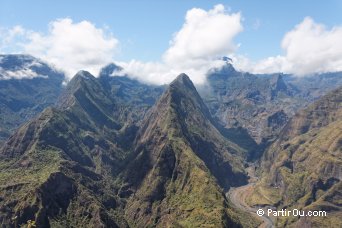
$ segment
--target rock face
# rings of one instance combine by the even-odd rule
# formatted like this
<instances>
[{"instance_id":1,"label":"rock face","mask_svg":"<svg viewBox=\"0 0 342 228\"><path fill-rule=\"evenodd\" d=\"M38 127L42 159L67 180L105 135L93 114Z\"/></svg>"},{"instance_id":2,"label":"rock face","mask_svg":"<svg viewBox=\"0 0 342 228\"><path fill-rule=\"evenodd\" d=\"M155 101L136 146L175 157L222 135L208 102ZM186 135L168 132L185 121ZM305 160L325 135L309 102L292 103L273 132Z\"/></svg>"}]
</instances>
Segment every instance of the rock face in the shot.
<instances>
[{"instance_id":1,"label":"rock face","mask_svg":"<svg viewBox=\"0 0 342 228\"><path fill-rule=\"evenodd\" d=\"M328 214L327 218L318 217L306 219L306 221L300 220L298 224L305 222L309 223L315 227L329 226L332 227L340 227L342 224L340 219L342 209L341 205L342 195L342 143L342 86L338 89L333 91L298 113L288 122L278 138L270 147L265 154L262 161L262 175L263 179L259 184L258 189L269 193L270 197L279 207L294 208L300 208L303 210L325 210ZM297 222L294 220L288 219L287 223Z\"/></svg>"},{"instance_id":2,"label":"rock face","mask_svg":"<svg viewBox=\"0 0 342 228\"><path fill-rule=\"evenodd\" d=\"M196 226L205 225L219 227L236 225L241 222L232 219L232 215L228 211L229 205L220 186L227 188L247 181L243 170L242 159L244 151L235 144L224 138L214 126L208 110L201 99L189 78L183 74L178 77L168 88L158 102L149 113L144 121L136 139L136 156L123 173L123 179L133 194L128 201L126 213L128 218L134 218L134 225L140 227L150 224L160 224L164 227L173 226Z\"/></svg>"},{"instance_id":3,"label":"rock face","mask_svg":"<svg viewBox=\"0 0 342 228\"><path fill-rule=\"evenodd\" d=\"M3 224L26 223L27 219L35 220L39 226L73 226L80 227L88 225L112 227L116 224L124 227L125 218L120 219L120 214L114 215L107 212L112 209L114 214L119 205L113 185L114 178L125 163L125 160L130 153L137 129L137 122L145 115L135 116L145 112L151 105L143 102L133 107L133 103L127 102L123 105L119 102L123 99L119 92L106 84L85 71L81 71L71 81L61 97L56 108L49 108L43 111L38 117L19 128L4 144L0 152L1 162L0 220ZM134 81L130 81L139 89L136 93L138 97L144 97L139 92L144 92L145 86ZM118 86L124 86L125 83L116 82ZM15 216L18 220L12 221ZM45 203L44 199L50 201Z\"/></svg>"},{"instance_id":4,"label":"rock face","mask_svg":"<svg viewBox=\"0 0 342 228\"><path fill-rule=\"evenodd\" d=\"M247 152L218 131L218 126L213 119L189 78L185 75L181 75L169 86L155 106L149 110L163 89L149 87L124 77L115 77L104 80L105 74L97 79L87 72L81 70L68 85L55 108L47 108L40 115L17 130L4 144L0 151L0 222L6 226L14 226L34 219L39 227L96 227L119 227L152 225L161 227L181 225L185 226L205 224L216 227L235 226L253 226L254 220L232 208L225 196L222 188L227 188L246 182L246 176L243 169L243 160ZM134 94L128 90L135 88Z\"/></svg>"},{"instance_id":5,"label":"rock face","mask_svg":"<svg viewBox=\"0 0 342 228\"><path fill-rule=\"evenodd\" d=\"M224 68L212 72L208 78L209 88L201 89L201 97L187 75L182 74L168 86L153 86L143 84L126 76L114 76L121 74L122 69L114 64L104 67L97 78L85 71L80 71L68 84L57 99L57 95L61 92L62 76L34 58L27 56L1 56L0 94L1 128L3 142L0 149L0 223L6 227L16 227L33 220L41 227L192 227L206 226L217 227L256 227L258 223L249 215L233 207L223 193L230 188L246 184L247 180L244 168L247 159L257 159L265 147L269 146L262 159L262 177L249 201L255 204L271 204L279 207L329 210L329 219L279 220L279 225L292 224L303 225L342 226L338 219L341 214L341 128L341 108L342 100L341 87L295 115L299 108L320 97L328 90L342 83L340 73L335 73L300 79L281 74L267 75L255 75L238 72L228 63ZM24 79L8 79L9 76L23 77L23 72L30 75ZM38 116L33 116L56 101L56 105L45 109ZM16 130L17 125L31 119ZM309 80L320 83L322 87L317 86Z\"/></svg>"},{"instance_id":6,"label":"rock face","mask_svg":"<svg viewBox=\"0 0 342 228\"><path fill-rule=\"evenodd\" d=\"M243 138L248 138L248 135L259 145L259 152L263 151L265 147L275 140L282 129L290 118L299 110L323 95L342 84L342 72L317 75L311 77L301 78L297 78L290 75L277 74L269 75L257 75L246 73L236 71L231 64L227 63L222 69L213 71L208 75L208 88L200 90L201 94L213 115L224 125L226 129L236 129L241 128L246 130L248 134ZM254 152L252 157L256 158L262 153Z\"/></svg>"},{"instance_id":7,"label":"rock face","mask_svg":"<svg viewBox=\"0 0 342 228\"><path fill-rule=\"evenodd\" d=\"M31 56L23 55L0 55L0 145L7 138L23 123L29 120L39 113L45 108L54 104L62 89L62 82L64 79L64 74L55 70L43 62Z\"/></svg>"},{"instance_id":8,"label":"rock face","mask_svg":"<svg viewBox=\"0 0 342 228\"><path fill-rule=\"evenodd\" d=\"M212 72L208 79L211 91L207 95L202 95L209 107L212 114L219 119L222 124L228 129L233 129L242 128L247 130L249 136L258 144L262 145L262 147L275 138L290 116L294 114L297 105L303 101L294 97L297 93L295 88L284 81L282 75L256 75L238 72L229 64L221 70Z\"/></svg>"}]
</instances>

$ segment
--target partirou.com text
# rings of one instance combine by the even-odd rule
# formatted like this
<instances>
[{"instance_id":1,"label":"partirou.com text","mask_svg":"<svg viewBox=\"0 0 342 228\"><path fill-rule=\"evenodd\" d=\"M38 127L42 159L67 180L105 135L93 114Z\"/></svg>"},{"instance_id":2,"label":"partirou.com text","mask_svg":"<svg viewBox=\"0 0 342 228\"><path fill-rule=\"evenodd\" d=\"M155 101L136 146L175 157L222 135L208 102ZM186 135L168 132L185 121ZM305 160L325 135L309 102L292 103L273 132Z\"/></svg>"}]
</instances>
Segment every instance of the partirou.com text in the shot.
<instances>
[{"instance_id":1,"label":"partirou.com text","mask_svg":"<svg viewBox=\"0 0 342 228\"><path fill-rule=\"evenodd\" d=\"M306 211L295 209L290 210L284 209L279 210L267 209L258 209L256 213L257 213L258 216L265 216L263 215L278 217L290 216L301 217L323 217L327 216L327 212L325 211Z\"/></svg>"}]
</instances>

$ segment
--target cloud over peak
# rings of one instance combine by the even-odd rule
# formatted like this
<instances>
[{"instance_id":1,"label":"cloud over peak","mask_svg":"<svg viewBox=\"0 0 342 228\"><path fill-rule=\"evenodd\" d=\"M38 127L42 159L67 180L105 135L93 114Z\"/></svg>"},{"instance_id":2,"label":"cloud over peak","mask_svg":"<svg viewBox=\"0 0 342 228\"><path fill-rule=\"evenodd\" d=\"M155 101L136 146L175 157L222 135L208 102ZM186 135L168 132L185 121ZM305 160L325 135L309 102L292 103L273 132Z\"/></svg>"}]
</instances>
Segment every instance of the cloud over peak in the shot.
<instances>
[{"instance_id":1,"label":"cloud over peak","mask_svg":"<svg viewBox=\"0 0 342 228\"><path fill-rule=\"evenodd\" d=\"M125 70L132 75L136 75L137 78L142 77L149 82L159 84L168 83L174 79L179 73L187 73L195 83L204 83L209 69L222 66L225 63L218 57L232 53L239 47L234 43L234 39L243 29L241 22L241 13L231 13L227 12L222 4L220 4L207 11L199 8L193 8L187 11L184 23L178 32L176 32L170 43L169 47L164 53L162 57L162 62L158 63L151 62L145 63L134 60L124 66Z\"/></svg>"},{"instance_id":2,"label":"cloud over peak","mask_svg":"<svg viewBox=\"0 0 342 228\"><path fill-rule=\"evenodd\" d=\"M181 64L192 59L207 59L212 57L231 53L236 50L237 46L233 42L233 38L242 31L241 17L240 13L230 14L226 13L223 5L217 5L212 9L208 11L198 8L194 8L188 11L185 18L185 21L182 27L175 35L171 42L171 45L164 55L163 58L165 62Z\"/></svg>"},{"instance_id":3,"label":"cloud over peak","mask_svg":"<svg viewBox=\"0 0 342 228\"><path fill-rule=\"evenodd\" d=\"M116 62L124 68L124 72L139 80L153 84L163 84L171 82L179 73L187 73L195 83L201 83L205 82L207 71L212 68L221 67L224 63L219 57L235 52L238 46L234 42L234 38L243 30L240 13L233 13L227 12L221 3L208 10L197 8L193 8L187 11L183 24L170 41L169 46L161 57L161 61L155 62L144 62L136 60L132 60L128 62ZM117 51L119 41L110 33L106 29L97 27L92 23L88 21L74 22L69 18L63 18L49 22L48 33L43 33L27 30L19 26L14 27L8 31L5 37L6 41L2 35L1 40L5 40L7 46L19 46L19 53L27 53L45 60L50 63L56 68L64 71L69 79L77 72L82 69L89 71L96 76L102 66L114 61L114 55ZM0 51L4 50L0 45Z\"/></svg>"},{"instance_id":4,"label":"cloud over peak","mask_svg":"<svg viewBox=\"0 0 342 228\"><path fill-rule=\"evenodd\" d=\"M74 22L69 18L61 18L53 21L49 23L48 32L45 34L25 29L20 26L16 26L10 29L1 29L5 32L0 37L2 41L2 45L0 47L0 51L8 51L5 47L10 47L18 49L20 53L27 53L45 60L59 69L64 71L69 79L81 69L89 71L96 75L102 66L112 61L118 46L118 40L109 32L105 29L96 27L94 24L88 21Z\"/></svg>"},{"instance_id":5,"label":"cloud over peak","mask_svg":"<svg viewBox=\"0 0 342 228\"><path fill-rule=\"evenodd\" d=\"M290 31L286 32L280 44L283 52L276 56L272 56L256 61L252 61L245 56L239 54L239 45L235 41L236 36L243 31L242 16L241 12L232 12L225 9L224 5L219 4L210 9L192 8L187 11L183 23L170 39L169 45L161 56L160 61L152 62L146 62L135 60L124 62L116 61L124 70L119 74L127 74L136 79L152 84L163 84L171 82L178 74L185 73L189 75L194 83L201 84L205 82L208 71L213 68L220 68L225 64L220 57L229 55L233 60L234 67L240 70L255 73L272 73L281 72L294 74L300 76L333 71L342 71L342 46L340 42L342 38L342 26L337 26L330 28L316 22L312 18L307 17ZM15 26L10 29L0 28L0 53L27 53L45 60L56 68L65 72L68 79L80 70L86 70L96 75L102 67L113 61L118 50L119 41L106 27L99 27L88 21L75 22L68 18L61 18L49 23L48 31L44 33L28 30L20 26ZM257 30L261 23L258 18L253 28ZM31 72L24 72L29 76Z\"/></svg>"},{"instance_id":6,"label":"cloud over peak","mask_svg":"<svg viewBox=\"0 0 342 228\"><path fill-rule=\"evenodd\" d=\"M58 68L65 70L68 77L72 77L80 69L91 71L95 75L103 65L113 60L113 54L118 45L118 41L112 34L108 33L102 28L98 28L93 24L87 21L82 21L78 23L74 23L70 18L66 18L53 21L49 25L49 30L48 34L42 34L34 32L28 35L29 42L24 45L24 51L39 57L43 58L52 63Z\"/></svg>"}]
</instances>

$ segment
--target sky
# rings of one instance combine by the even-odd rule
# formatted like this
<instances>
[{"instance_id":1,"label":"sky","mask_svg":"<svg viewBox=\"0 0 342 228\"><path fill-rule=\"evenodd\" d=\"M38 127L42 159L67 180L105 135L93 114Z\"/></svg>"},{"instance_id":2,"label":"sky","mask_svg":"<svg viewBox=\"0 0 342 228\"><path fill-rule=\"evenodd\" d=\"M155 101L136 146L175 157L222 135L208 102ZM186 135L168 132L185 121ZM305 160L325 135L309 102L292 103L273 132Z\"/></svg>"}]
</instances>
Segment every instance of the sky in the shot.
<instances>
[{"instance_id":1,"label":"sky","mask_svg":"<svg viewBox=\"0 0 342 228\"><path fill-rule=\"evenodd\" d=\"M0 0L0 54L19 53L30 54L50 63L67 74L70 79L78 70L85 69L96 75L101 67L112 61L124 67L124 72L146 82L156 84L169 83L178 73L185 72L197 83L204 83L208 70L220 67L225 63L219 59L223 56L232 57L234 67L240 70L255 73L272 73L281 72L304 76L316 73L342 70L342 1L335 0L319 1L300 0L276 1L267 0L251 1L180 0L166 1L149 0L143 1L136 0L116 1L75 1L50 1L34 0L28 1L8 0Z\"/></svg>"}]
</instances>

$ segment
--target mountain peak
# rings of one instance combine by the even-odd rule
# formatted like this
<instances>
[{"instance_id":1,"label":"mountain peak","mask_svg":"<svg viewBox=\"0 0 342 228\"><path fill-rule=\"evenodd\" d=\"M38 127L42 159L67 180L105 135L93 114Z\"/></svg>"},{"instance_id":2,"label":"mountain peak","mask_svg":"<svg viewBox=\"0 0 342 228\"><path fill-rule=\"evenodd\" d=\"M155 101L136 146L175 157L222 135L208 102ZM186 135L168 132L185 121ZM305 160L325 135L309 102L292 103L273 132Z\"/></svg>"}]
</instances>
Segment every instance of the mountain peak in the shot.
<instances>
[{"instance_id":1,"label":"mountain peak","mask_svg":"<svg viewBox=\"0 0 342 228\"><path fill-rule=\"evenodd\" d=\"M155 211L148 211L148 205L155 205L160 208L159 221L176 218L179 222L178 214L182 214L186 220L199 222L193 225L198 226L206 220L212 221L216 219L219 221L230 216L224 210L217 210L219 204L216 196L223 195L221 188L227 189L231 186L235 186L238 181L245 182L245 176L242 172L241 158L234 155L242 152L239 147L226 139L215 126L208 110L190 79L186 74L180 74L169 86L160 99L145 117L137 134L134 147L136 156L132 159L123 173L123 178L133 191L131 203L127 204L127 209L131 217L144 226L150 221ZM178 199L198 199L202 201L195 201L199 208L207 207L220 213L216 215L203 213L205 217L194 214L196 210L190 212L177 210L186 206L190 200L183 201ZM164 208L174 208L172 201L178 203L177 207L172 211L164 213ZM201 197L202 191L211 196L207 198ZM217 201L209 204L208 198ZM210 192L206 187L210 185ZM192 191L187 191L188 187ZM163 202L171 202L166 204Z\"/></svg>"},{"instance_id":2,"label":"mountain peak","mask_svg":"<svg viewBox=\"0 0 342 228\"><path fill-rule=\"evenodd\" d=\"M270 85L272 89L272 99L280 93L282 93L291 96L292 94L292 90L291 92L290 86L289 88L283 78L283 75L281 74L276 74L272 76L270 80Z\"/></svg>"},{"instance_id":3,"label":"mountain peak","mask_svg":"<svg viewBox=\"0 0 342 228\"><path fill-rule=\"evenodd\" d=\"M186 83L190 82L192 84L191 80L190 80L189 76L184 73L181 73L181 74L177 76L175 80L172 82L180 81L178 82Z\"/></svg>"},{"instance_id":4,"label":"mountain peak","mask_svg":"<svg viewBox=\"0 0 342 228\"><path fill-rule=\"evenodd\" d=\"M163 97L168 101L168 97L171 97L170 103L176 102L178 105L176 105L179 109L182 105L178 103L182 100L192 100L193 104L195 104L201 111L207 115L209 114L209 111L205 105L197 91L196 87L194 85L189 77L189 76L184 73L182 73L173 81L170 84L168 88L164 93L164 94L161 99L164 104ZM182 107L186 110L187 110L187 107Z\"/></svg>"},{"instance_id":5,"label":"mountain peak","mask_svg":"<svg viewBox=\"0 0 342 228\"><path fill-rule=\"evenodd\" d=\"M210 79L214 80L217 79L221 79L225 80L229 77L239 77L243 75L241 72L235 70L235 69L231 63L229 62L225 62L223 66L219 68L214 68L209 71L209 81Z\"/></svg>"},{"instance_id":6,"label":"mountain peak","mask_svg":"<svg viewBox=\"0 0 342 228\"><path fill-rule=\"evenodd\" d=\"M67 86L66 92L67 91L75 91L80 85L80 83L83 83L87 81L95 81L96 79L92 74L87 71L83 70L79 70L75 75L70 81Z\"/></svg>"},{"instance_id":7,"label":"mountain peak","mask_svg":"<svg viewBox=\"0 0 342 228\"><path fill-rule=\"evenodd\" d=\"M236 72L235 68L233 66L230 62L226 62L221 69L221 71L226 72Z\"/></svg>"},{"instance_id":8,"label":"mountain peak","mask_svg":"<svg viewBox=\"0 0 342 228\"><path fill-rule=\"evenodd\" d=\"M275 85L279 84L283 84L284 83L283 76L282 74L274 74L276 75L272 75L271 80L271 84Z\"/></svg>"},{"instance_id":9,"label":"mountain peak","mask_svg":"<svg viewBox=\"0 0 342 228\"><path fill-rule=\"evenodd\" d=\"M195 87L192 82L188 75L185 74L185 73L181 73L183 74L178 75L176 79L175 80L171 82L170 87L184 87L192 90L196 90Z\"/></svg>"},{"instance_id":10,"label":"mountain peak","mask_svg":"<svg viewBox=\"0 0 342 228\"><path fill-rule=\"evenodd\" d=\"M74 78L79 77L83 78L87 80L90 79L94 79L95 77L87 71L83 70L80 70L80 72L79 70L75 76L76 77Z\"/></svg>"},{"instance_id":11,"label":"mountain peak","mask_svg":"<svg viewBox=\"0 0 342 228\"><path fill-rule=\"evenodd\" d=\"M123 70L123 68L113 63L111 63L105 66L100 70L99 77L105 77L112 76L114 73L119 72Z\"/></svg>"},{"instance_id":12,"label":"mountain peak","mask_svg":"<svg viewBox=\"0 0 342 228\"><path fill-rule=\"evenodd\" d=\"M62 109L70 107L74 102L74 95L77 91L81 89L82 90L86 87L90 88L96 86L97 84L96 78L91 74L87 71L83 70L79 70L76 74L68 83L66 88L63 92L58 99L57 103L57 107L62 108Z\"/></svg>"}]
</instances>

